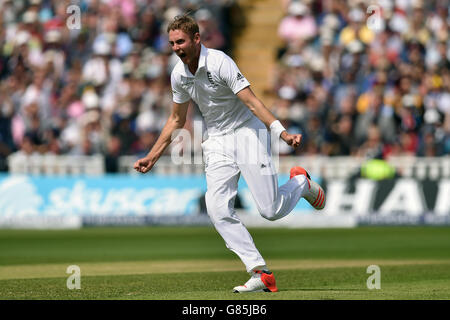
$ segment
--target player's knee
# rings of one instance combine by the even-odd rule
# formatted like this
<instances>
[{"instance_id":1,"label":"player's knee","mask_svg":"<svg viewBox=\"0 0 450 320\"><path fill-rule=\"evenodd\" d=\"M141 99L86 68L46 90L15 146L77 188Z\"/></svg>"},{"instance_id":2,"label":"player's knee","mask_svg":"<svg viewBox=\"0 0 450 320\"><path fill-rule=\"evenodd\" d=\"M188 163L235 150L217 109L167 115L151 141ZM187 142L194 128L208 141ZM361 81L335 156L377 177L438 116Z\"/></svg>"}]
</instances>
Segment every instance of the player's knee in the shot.
<instances>
[{"instance_id":1,"label":"player's knee","mask_svg":"<svg viewBox=\"0 0 450 320\"><path fill-rule=\"evenodd\" d=\"M265 215L261 214L264 218L270 221L274 221L277 220L277 217L273 215Z\"/></svg>"},{"instance_id":2,"label":"player's knee","mask_svg":"<svg viewBox=\"0 0 450 320\"><path fill-rule=\"evenodd\" d=\"M215 224L221 222L227 219L229 216L223 209L224 208L217 207L211 208L213 209L208 210L208 214L210 218L214 225Z\"/></svg>"},{"instance_id":3,"label":"player's knee","mask_svg":"<svg viewBox=\"0 0 450 320\"><path fill-rule=\"evenodd\" d=\"M259 208L259 213L260 211L261 216L268 220L272 221L277 220L276 214L276 210L273 205L268 207L264 208Z\"/></svg>"},{"instance_id":4,"label":"player's knee","mask_svg":"<svg viewBox=\"0 0 450 320\"><path fill-rule=\"evenodd\" d=\"M220 205L218 199L213 199L206 194L205 196L205 200L207 211L208 214L213 223L215 223L227 218L229 216L228 207L227 205Z\"/></svg>"}]
</instances>

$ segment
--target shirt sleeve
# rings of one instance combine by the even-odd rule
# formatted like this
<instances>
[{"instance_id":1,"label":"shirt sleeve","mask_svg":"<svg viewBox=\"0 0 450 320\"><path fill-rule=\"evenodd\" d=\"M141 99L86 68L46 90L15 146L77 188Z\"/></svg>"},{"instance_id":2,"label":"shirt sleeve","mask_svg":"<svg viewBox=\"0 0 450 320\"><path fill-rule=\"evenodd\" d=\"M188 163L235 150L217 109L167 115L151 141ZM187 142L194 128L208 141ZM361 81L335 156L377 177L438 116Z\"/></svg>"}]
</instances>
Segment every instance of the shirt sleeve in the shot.
<instances>
[{"instance_id":1,"label":"shirt sleeve","mask_svg":"<svg viewBox=\"0 0 450 320\"><path fill-rule=\"evenodd\" d=\"M234 61L229 57L225 55L224 59L220 67L219 72L219 76L233 92L235 94L242 90L250 85L248 81L242 74Z\"/></svg>"},{"instance_id":2,"label":"shirt sleeve","mask_svg":"<svg viewBox=\"0 0 450 320\"><path fill-rule=\"evenodd\" d=\"M171 83L173 99L173 102L178 103L184 103L190 100L190 95L182 88L180 78L173 72L172 71L171 78Z\"/></svg>"}]
</instances>

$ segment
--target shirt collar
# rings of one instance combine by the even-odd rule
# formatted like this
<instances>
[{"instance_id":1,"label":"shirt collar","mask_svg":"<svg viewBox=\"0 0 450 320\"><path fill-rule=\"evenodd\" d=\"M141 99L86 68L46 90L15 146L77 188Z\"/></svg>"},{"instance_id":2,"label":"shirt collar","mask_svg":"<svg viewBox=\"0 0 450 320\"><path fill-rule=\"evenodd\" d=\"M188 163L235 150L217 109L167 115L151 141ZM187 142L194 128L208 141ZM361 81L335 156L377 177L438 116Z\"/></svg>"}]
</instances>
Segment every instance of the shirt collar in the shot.
<instances>
[{"instance_id":1,"label":"shirt collar","mask_svg":"<svg viewBox=\"0 0 450 320\"><path fill-rule=\"evenodd\" d=\"M201 45L201 49L199 59L198 66L197 70L200 70L202 68L206 68L206 59L208 51L208 50L202 43ZM184 67L186 75L190 76L191 74L187 65L185 64L184 63ZM195 75L196 74L192 75L195 76Z\"/></svg>"},{"instance_id":2,"label":"shirt collar","mask_svg":"<svg viewBox=\"0 0 450 320\"><path fill-rule=\"evenodd\" d=\"M198 68L199 69L206 66L206 64L207 48L202 44L201 43L201 48L200 55L199 59Z\"/></svg>"}]
</instances>

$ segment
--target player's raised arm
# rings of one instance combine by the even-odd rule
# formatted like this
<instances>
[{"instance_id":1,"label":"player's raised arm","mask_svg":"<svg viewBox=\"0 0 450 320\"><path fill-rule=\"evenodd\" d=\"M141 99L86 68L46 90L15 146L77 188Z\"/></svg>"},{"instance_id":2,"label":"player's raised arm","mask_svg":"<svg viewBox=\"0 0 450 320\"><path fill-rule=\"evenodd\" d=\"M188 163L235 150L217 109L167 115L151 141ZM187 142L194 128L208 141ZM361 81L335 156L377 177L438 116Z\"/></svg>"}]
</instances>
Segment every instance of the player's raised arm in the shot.
<instances>
[{"instance_id":1,"label":"player's raised arm","mask_svg":"<svg viewBox=\"0 0 450 320\"><path fill-rule=\"evenodd\" d=\"M175 130L183 128L185 124L189 102L189 101L183 103L177 103L173 102L172 111L160 135L154 145L149 152L146 157L140 159L135 162L134 167L135 170L142 173L146 173L151 170L154 165L172 141L172 135Z\"/></svg>"},{"instance_id":2,"label":"player's raised arm","mask_svg":"<svg viewBox=\"0 0 450 320\"><path fill-rule=\"evenodd\" d=\"M300 134L289 134L286 130L281 124L274 116L271 111L266 108L262 101L257 98L249 86L236 93L238 97L252 112L252 113L262 121L270 131L275 132L275 135L279 137L283 140L289 145L295 148L299 146L301 141L302 135Z\"/></svg>"}]
</instances>

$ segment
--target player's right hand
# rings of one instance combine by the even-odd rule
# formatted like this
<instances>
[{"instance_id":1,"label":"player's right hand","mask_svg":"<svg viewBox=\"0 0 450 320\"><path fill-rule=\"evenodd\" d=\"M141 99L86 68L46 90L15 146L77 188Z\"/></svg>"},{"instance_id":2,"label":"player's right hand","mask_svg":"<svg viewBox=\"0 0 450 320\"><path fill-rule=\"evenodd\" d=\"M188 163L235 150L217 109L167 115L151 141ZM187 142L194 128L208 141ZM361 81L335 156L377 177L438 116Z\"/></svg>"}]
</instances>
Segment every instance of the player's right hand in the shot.
<instances>
[{"instance_id":1,"label":"player's right hand","mask_svg":"<svg viewBox=\"0 0 450 320\"><path fill-rule=\"evenodd\" d=\"M147 158L143 158L138 160L137 160L134 165L134 168L137 172L146 173L149 171L150 171L154 164L154 162Z\"/></svg>"},{"instance_id":2,"label":"player's right hand","mask_svg":"<svg viewBox=\"0 0 450 320\"><path fill-rule=\"evenodd\" d=\"M297 148L300 144L302 139L302 135L300 134L289 134L285 131L283 131L280 137L283 140L289 145L294 148Z\"/></svg>"}]
</instances>

